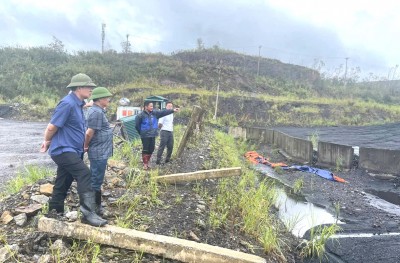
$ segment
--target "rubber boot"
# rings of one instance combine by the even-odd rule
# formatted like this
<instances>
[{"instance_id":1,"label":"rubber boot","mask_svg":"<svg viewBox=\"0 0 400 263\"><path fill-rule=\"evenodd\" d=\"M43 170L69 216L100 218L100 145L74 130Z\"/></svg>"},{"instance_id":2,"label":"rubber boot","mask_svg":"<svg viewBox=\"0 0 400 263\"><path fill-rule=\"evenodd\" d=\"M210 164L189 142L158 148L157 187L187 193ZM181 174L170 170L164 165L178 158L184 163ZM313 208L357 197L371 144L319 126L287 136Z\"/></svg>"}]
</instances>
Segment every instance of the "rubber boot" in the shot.
<instances>
[{"instance_id":1,"label":"rubber boot","mask_svg":"<svg viewBox=\"0 0 400 263\"><path fill-rule=\"evenodd\" d=\"M143 170L147 170L149 167L148 168L148 163L147 154L142 154L143 168Z\"/></svg>"},{"instance_id":2,"label":"rubber boot","mask_svg":"<svg viewBox=\"0 0 400 263\"><path fill-rule=\"evenodd\" d=\"M101 216L104 216L105 211L102 205L101 204L102 197L101 193L101 189L100 191L95 191L95 195L96 209L96 213Z\"/></svg>"},{"instance_id":3,"label":"rubber boot","mask_svg":"<svg viewBox=\"0 0 400 263\"><path fill-rule=\"evenodd\" d=\"M63 214L64 212L64 202L60 203L52 202L52 200L50 200L48 204L49 206L48 212L49 210L49 212L53 210L54 210L58 213Z\"/></svg>"},{"instance_id":4,"label":"rubber boot","mask_svg":"<svg viewBox=\"0 0 400 263\"><path fill-rule=\"evenodd\" d=\"M79 195L80 199L80 210L83 216L81 220L82 223L88 224L94 226L103 226L107 224L107 220L105 220L98 215L96 213L96 205L95 192L93 191L89 191L91 192L86 192Z\"/></svg>"},{"instance_id":5,"label":"rubber boot","mask_svg":"<svg viewBox=\"0 0 400 263\"><path fill-rule=\"evenodd\" d=\"M149 165L152 154L147 154L147 160L146 158L147 164L148 169L150 169L150 165Z\"/></svg>"},{"instance_id":6,"label":"rubber boot","mask_svg":"<svg viewBox=\"0 0 400 263\"><path fill-rule=\"evenodd\" d=\"M52 200L51 199L48 203L49 207L48 212L45 216L49 218L53 218L57 219L58 218L64 214L64 202L52 202Z\"/></svg>"}]
</instances>

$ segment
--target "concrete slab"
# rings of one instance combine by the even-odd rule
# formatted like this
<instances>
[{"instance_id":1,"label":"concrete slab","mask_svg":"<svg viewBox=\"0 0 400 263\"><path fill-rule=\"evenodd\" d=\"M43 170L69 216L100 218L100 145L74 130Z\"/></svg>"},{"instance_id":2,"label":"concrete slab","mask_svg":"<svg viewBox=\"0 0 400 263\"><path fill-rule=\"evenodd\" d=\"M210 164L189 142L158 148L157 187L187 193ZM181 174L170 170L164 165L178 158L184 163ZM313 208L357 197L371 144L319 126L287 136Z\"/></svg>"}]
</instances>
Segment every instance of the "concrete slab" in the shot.
<instances>
[{"instance_id":1,"label":"concrete slab","mask_svg":"<svg viewBox=\"0 0 400 263\"><path fill-rule=\"evenodd\" d=\"M380 173L398 174L400 169L400 165L399 161L400 157L400 150L382 149L360 147L360 152L359 167L360 167L369 171Z\"/></svg>"},{"instance_id":2,"label":"concrete slab","mask_svg":"<svg viewBox=\"0 0 400 263\"><path fill-rule=\"evenodd\" d=\"M219 247L187 240L144 232L112 226L108 225L104 227L94 227L76 222L70 223L49 218L43 217L39 219L38 227L39 231L56 234L62 236L85 240L90 240L97 243L148 253L184 262L224 263L259 263L266 262L266 260L257 256Z\"/></svg>"},{"instance_id":3,"label":"concrete slab","mask_svg":"<svg viewBox=\"0 0 400 263\"><path fill-rule=\"evenodd\" d=\"M333 167L340 166L340 168L346 168L348 169L352 167L353 163L354 150L352 146L336 144L334 143L318 141L318 161L317 165L324 167Z\"/></svg>"}]
</instances>

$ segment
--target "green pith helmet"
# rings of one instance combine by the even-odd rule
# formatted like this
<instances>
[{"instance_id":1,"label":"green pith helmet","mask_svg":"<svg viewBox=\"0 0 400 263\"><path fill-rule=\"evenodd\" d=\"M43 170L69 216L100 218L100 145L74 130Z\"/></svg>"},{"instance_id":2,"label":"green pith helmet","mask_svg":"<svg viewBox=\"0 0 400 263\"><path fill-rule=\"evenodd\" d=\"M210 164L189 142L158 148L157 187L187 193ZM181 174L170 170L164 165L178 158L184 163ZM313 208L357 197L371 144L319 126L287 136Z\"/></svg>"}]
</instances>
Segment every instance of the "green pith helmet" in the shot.
<instances>
[{"instance_id":1,"label":"green pith helmet","mask_svg":"<svg viewBox=\"0 0 400 263\"><path fill-rule=\"evenodd\" d=\"M71 82L67 87L67 88L76 87L96 87L96 86L88 75L81 73L79 73L71 78Z\"/></svg>"},{"instance_id":2,"label":"green pith helmet","mask_svg":"<svg viewBox=\"0 0 400 263\"><path fill-rule=\"evenodd\" d=\"M103 87L96 87L92 92L92 96L91 94L90 100L93 100L102 98L111 97L112 95L107 88Z\"/></svg>"}]
</instances>

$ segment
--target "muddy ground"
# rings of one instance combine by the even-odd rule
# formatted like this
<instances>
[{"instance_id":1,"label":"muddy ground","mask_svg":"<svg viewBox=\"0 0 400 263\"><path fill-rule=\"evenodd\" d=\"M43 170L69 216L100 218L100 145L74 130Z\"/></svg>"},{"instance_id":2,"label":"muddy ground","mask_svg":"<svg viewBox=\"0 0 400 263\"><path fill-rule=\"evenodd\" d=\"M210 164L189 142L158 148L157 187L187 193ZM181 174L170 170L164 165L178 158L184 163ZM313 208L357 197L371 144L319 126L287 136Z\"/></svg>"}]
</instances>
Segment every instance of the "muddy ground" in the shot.
<instances>
[{"instance_id":1,"label":"muddy ground","mask_svg":"<svg viewBox=\"0 0 400 263\"><path fill-rule=\"evenodd\" d=\"M371 234L371 237L358 236L339 239L339 242L327 242L327 262L400 262L397 251L400 243L400 236L386 234L400 232L400 217L399 200L400 192L398 179L383 180L377 175L369 174L364 171L353 169L349 171L334 171L337 175L346 179L349 183L343 184L326 180L311 174L293 171L277 172L267 168L265 172L272 175L285 185L293 186L294 182L300 178L305 182L301 192L308 201L325 208L333 214L337 212L335 207L340 206L340 215L342 234ZM249 243L259 248L257 241L253 240L234 228L217 231L211 229L206 225L198 224L199 220L206 223L207 209L201 213L188 211L195 211L208 200L203 200L192 190L198 186L192 184L184 184L177 187L175 191L162 196L165 206L147 211L145 216L155 219L152 223L145 224L147 231L160 234L176 236L193 240L192 231L200 241L263 256L274 263L274 258L263 255L260 249L253 250L245 245ZM37 164L52 165L52 161L47 154L41 155L38 151L46 123L26 123L2 119L0 123L0 143L1 147L0 156L0 176L2 186L24 162L32 162ZM48 251L48 239L53 241L58 237L34 233L27 235L23 228L18 227L14 224L6 226L8 235L15 242L25 244L30 242L39 243L26 250L22 262L35 262L38 257ZM193 147L185 152L185 158L162 167L162 173L187 172L203 169L202 163L206 160L210 161L208 142L206 137L200 146ZM101 256L104 262L132 262L132 252L121 250ZM270 157L272 161L287 161L278 151L267 145L259 145L253 149L266 157ZM296 249L298 243L291 236L287 235L289 247L284 253L289 262L301 262ZM109 188L106 202L111 202L122 195L124 189L118 188ZM142 262L173 262L151 256L144 256ZM204 182L204 187L208 187L210 193L215 185L215 181ZM178 206L172 204L177 197L182 197L184 201ZM18 204L19 200L14 200L8 204L2 204L2 208ZM384 132L385 126L376 129L378 135ZM393 203L387 202L375 195L382 196ZM320 262L317 260L305 260L305 262ZM71 204L72 209L77 205Z\"/></svg>"}]
</instances>

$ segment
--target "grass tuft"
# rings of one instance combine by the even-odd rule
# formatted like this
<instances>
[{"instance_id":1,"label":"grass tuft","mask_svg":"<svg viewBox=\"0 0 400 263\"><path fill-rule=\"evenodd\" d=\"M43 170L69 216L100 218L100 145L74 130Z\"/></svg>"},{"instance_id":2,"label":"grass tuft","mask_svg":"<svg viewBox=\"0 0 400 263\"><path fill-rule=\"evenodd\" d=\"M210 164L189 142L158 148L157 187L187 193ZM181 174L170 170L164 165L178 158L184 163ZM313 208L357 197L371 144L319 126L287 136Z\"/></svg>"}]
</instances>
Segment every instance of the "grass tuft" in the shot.
<instances>
[{"instance_id":1,"label":"grass tuft","mask_svg":"<svg viewBox=\"0 0 400 263\"><path fill-rule=\"evenodd\" d=\"M43 179L48 178L54 175L54 170L53 170L46 168L33 165L28 165L26 166L25 166L17 172L16 178L13 179L9 181L6 185L6 190L5 190L7 194L14 194L18 192L24 187L31 184L35 183L40 180Z\"/></svg>"}]
</instances>

